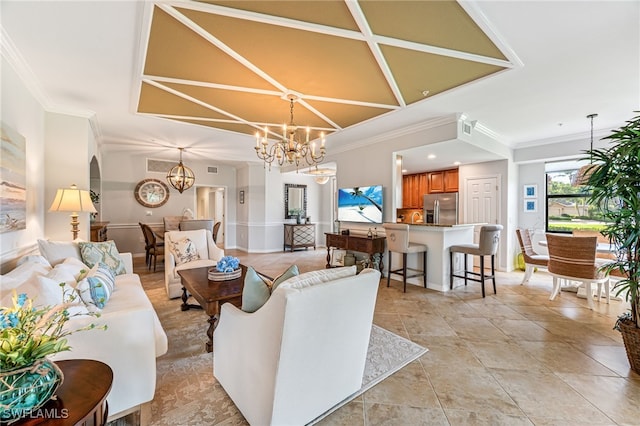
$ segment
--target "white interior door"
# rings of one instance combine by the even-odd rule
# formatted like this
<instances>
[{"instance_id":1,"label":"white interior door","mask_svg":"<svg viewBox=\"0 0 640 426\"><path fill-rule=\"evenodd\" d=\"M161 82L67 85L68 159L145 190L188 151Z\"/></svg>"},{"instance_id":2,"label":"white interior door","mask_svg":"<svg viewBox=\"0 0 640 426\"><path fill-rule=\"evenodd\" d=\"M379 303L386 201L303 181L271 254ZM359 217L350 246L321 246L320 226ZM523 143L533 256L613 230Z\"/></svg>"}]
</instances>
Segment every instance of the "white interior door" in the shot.
<instances>
[{"instance_id":1,"label":"white interior door","mask_svg":"<svg viewBox=\"0 0 640 426\"><path fill-rule=\"evenodd\" d=\"M498 196L499 192L498 183L498 176L492 177L472 178L466 179L465 212L464 223L479 223L496 224L499 222L498 213L498 207L499 203ZM480 224L474 228L474 243L478 243L479 240ZM474 263L479 263L479 259L474 256Z\"/></svg>"},{"instance_id":2,"label":"white interior door","mask_svg":"<svg viewBox=\"0 0 640 426\"><path fill-rule=\"evenodd\" d=\"M218 234L216 244L220 246L224 244L225 232L225 200L226 188L222 187L215 187L199 186L196 191L197 195L196 206L197 211L195 216L199 219L209 219L214 220L214 223L219 221L221 224Z\"/></svg>"}]
</instances>

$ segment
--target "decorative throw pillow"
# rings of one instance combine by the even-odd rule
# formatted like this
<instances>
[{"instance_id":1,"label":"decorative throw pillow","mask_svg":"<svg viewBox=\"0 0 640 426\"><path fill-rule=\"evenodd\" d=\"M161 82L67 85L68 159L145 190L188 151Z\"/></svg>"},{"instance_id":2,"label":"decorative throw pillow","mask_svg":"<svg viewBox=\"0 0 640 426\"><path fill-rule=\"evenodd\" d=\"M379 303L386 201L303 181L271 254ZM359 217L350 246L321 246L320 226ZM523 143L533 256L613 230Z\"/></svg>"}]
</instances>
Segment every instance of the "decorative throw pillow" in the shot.
<instances>
[{"instance_id":1,"label":"decorative throw pillow","mask_svg":"<svg viewBox=\"0 0 640 426\"><path fill-rule=\"evenodd\" d=\"M52 267L58 265L56 264L61 263L67 258L72 257L81 260L81 255L79 247L79 242L73 241L55 241L38 239L37 241L40 254L45 257Z\"/></svg>"},{"instance_id":2,"label":"decorative throw pillow","mask_svg":"<svg viewBox=\"0 0 640 426\"><path fill-rule=\"evenodd\" d=\"M175 257L176 265L178 265L200 259L197 249L196 245L188 238L183 238L179 240L171 242L171 250Z\"/></svg>"},{"instance_id":3,"label":"decorative throw pillow","mask_svg":"<svg viewBox=\"0 0 640 426\"><path fill-rule=\"evenodd\" d=\"M107 286L112 293L115 289L115 276L110 268L106 265L102 263L99 263L90 270L86 276L86 278L94 278L98 280Z\"/></svg>"},{"instance_id":4,"label":"decorative throw pillow","mask_svg":"<svg viewBox=\"0 0 640 426\"><path fill-rule=\"evenodd\" d=\"M251 313L256 311L266 303L274 289L283 282L299 274L298 267L292 264L287 270L271 281L266 278L259 275L252 267L248 267L246 272L242 296L242 310Z\"/></svg>"},{"instance_id":5,"label":"decorative throw pillow","mask_svg":"<svg viewBox=\"0 0 640 426\"><path fill-rule=\"evenodd\" d=\"M103 263L113 271L114 275L126 274L126 272L124 263L121 258L114 241L110 240L105 242L80 242L79 244L82 261L88 266L92 268L99 263Z\"/></svg>"},{"instance_id":6,"label":"decorative throw pillow","mask_svg":"<svg viewBox=\"0 0 640 426\"><path fill-rule=\"evenodd\" d=\"M94 270L90 271L89 275L78 283L76 289L82 301L88 305L95 305L98 309L103 309L110 297L114 289L115 277L112 273L110 268L103 264L101 264Z\"/></svg>"}]
</instances>

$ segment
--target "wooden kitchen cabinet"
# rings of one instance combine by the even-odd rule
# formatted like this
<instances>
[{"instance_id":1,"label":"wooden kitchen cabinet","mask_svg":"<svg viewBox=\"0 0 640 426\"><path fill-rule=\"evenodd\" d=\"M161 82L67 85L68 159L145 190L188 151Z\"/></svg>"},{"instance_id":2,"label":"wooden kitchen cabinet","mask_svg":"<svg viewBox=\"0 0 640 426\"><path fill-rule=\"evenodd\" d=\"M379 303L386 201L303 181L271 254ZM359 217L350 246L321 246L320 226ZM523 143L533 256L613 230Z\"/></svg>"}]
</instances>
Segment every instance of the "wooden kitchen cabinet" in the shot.
<instances>
[{"instance_id":1,"label":"wooden kitchen cabinet","mask_svg":"<svg viewBox=\"0 0 640 426\"><path fill-rule=\"evenodd\" d=\"M431 193L437 193L458 192L458 169L447 169L449 170L403 175L403 203L402 208L423 209L423 195Z\"/></svg>"},{"instance_id":2,"label":"wooden kitchen cabinet","mask_svg":"<svg viewBox=\"0 0 640 426\"><path fill-rule=\"evenodd\" d=\"M441 170L437 172L430 172L428 175L428 193L441 193L445 192L444 189L444 174Z\"/></svg>"},{"instance_id":3,"label":"wooden kitchen cabinet","mask_svg":"<svg viewBox=\"0 0 640 426\"><path fill-rule=\"evenodd\" d=\"M428 193L441 193L458 192L458 169L448 169L450 170L437 171L428 173Z\"/></svg>"},{"instance_id":4,"label":"wooden kitchen cabinet","mask_svg":"<svg viewBox=\"0 0 640 426\"><path fill-rule=\"evenodd\" d=\"M403 208L422 208L423 204L423 195L427 193L428 188L427 181L427 173L418 173L420 174L403 175Z\"/></svg>"},{"instance_id":5,"label":"wooden kitchen cabinet","mask_svg":"<svg viewBox=\"0 0 640 426\"><path fill-rule=\"evenodd\" d=\"M458 182L459 178L458 169L453 169L449 170L445 170L443 173L444 175L444 192L457 192L459 188Z\"/></svg>"}]
</instances>

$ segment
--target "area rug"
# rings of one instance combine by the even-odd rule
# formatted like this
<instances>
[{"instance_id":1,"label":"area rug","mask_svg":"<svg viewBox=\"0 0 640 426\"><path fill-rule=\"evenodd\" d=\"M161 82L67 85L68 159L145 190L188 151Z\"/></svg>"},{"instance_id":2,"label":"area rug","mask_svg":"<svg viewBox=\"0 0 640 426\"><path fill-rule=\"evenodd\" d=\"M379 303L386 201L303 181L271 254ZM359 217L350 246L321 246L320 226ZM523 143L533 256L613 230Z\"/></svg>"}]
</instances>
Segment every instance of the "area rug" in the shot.
<instances>
[{"instance_id":1,"label":"area rug","mask_svg":"<svg viewBox=\"0 0 640 426\"><path fill-rule=\"evenodd\" d=\"M151 406L152 416L152 425L196 425L231 424L247 424L233 403L213 376L212 354L201 354L167 362L160 359L158 363L158 380L156 394ZM311 424L316 423L428 351L427 349L380 327L373 325L363 380L361 389L315 419Z\"/></svg>"}]
</instances>

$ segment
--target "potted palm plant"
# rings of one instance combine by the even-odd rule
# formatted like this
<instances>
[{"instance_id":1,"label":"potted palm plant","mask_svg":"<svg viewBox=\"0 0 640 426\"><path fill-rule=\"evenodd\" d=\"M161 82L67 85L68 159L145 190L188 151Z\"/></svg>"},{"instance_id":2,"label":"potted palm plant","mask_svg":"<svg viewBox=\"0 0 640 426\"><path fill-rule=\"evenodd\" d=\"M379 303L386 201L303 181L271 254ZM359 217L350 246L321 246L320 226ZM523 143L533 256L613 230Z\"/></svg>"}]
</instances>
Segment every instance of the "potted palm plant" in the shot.
<instances>
[{"instance_id":1,"label":"potted palm plant","mask_svg":"<svg viewBox=\"0 0 640 426\"><path fill-rule=\"evenodd\" d=\"M603 267L608 272L618 271L622 277L614 286L617 295L623 295L630 304L630 311L619 317L615 328L621 332L632 370L640 374L640 325L639 321L640 307L640 149L640 116L637 116L606 137L613 144L607 148L587 150L592 163L586 175L586 187L592 192L588 202L600 209L607 224L602 232L618 250L617 260Z\"/></svg>"}]
</instances>

